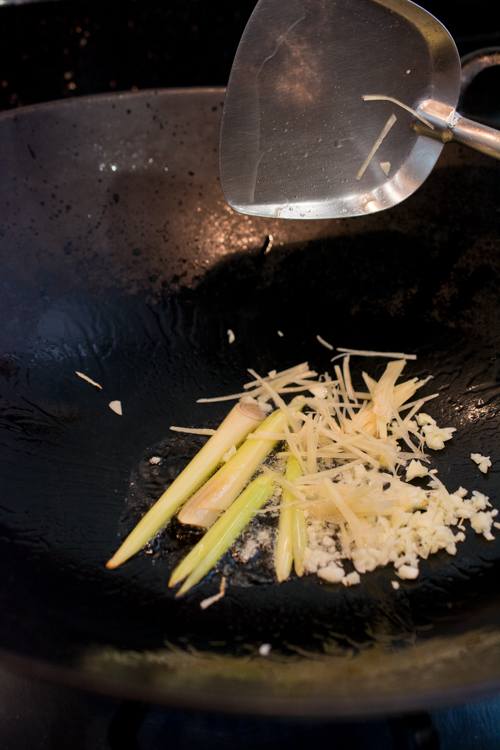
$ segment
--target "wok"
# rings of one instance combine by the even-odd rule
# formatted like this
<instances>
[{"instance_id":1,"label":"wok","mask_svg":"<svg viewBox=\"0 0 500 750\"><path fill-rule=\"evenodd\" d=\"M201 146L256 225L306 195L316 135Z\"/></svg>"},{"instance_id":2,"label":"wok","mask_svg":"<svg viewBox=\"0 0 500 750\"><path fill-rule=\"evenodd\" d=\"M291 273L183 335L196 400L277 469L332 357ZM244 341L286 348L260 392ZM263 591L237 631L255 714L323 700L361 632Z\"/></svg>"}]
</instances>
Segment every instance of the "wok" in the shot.
<instances>
[{"instance_id":1,"label":"wok","mask_svg":"<svg viewBox=\"0 0 500 750\"><path fill-rule=\"evenodd\" d=\"M500 538L489 543L469 530L454 559L442 552L422 563L420 579L390 588L391 572L381 568L363 577L362 585L348 589L307 577L277 585L256 566L240 580L229 556L222 562L236 573L223 599L203 612L198 602L219 590L219 572L178 601L166 584L173 559L182 552L183 539L165 539L112 573L103 568L128 526L159 495L166 476L152 474L147 458L162 449L174 473L196 448L196 438L169 438L169 425L204 426L219 421L227 411L225 404L196 404L197 398L239 391L248 366L262 372L308 360L319 372L328 369L331 353L316 342L317 333L337 346L416 352L419 358L407 366L408 375L435 375L426 392L441 391L432 411L439 424L457 427L456 437L434 461L448 488L479 489L499 503L498 409L499 267L499 163L450 145L422 189L389 212L348 220L301 222L250 218L232 213L222 197L218 174L218 137L224 90L202 89L106 95L26 108L0 115L2 296L0 557L0 642L2 663L34 674L112 694L190 708L274 714L348 716L396 712L467 700L500 687ZM491 455L494 467L483 477L469 458L471 451ZM80 370L102 385L102 391L76 377ZM257 655L262 642L273 645L268 660ZM107 407L115 398L123 403L121 418ZM379 375L384 363L374 361L369 371ZM227 328L235 331L235 343L228 343Z\"/></svg>"}]
</instances>

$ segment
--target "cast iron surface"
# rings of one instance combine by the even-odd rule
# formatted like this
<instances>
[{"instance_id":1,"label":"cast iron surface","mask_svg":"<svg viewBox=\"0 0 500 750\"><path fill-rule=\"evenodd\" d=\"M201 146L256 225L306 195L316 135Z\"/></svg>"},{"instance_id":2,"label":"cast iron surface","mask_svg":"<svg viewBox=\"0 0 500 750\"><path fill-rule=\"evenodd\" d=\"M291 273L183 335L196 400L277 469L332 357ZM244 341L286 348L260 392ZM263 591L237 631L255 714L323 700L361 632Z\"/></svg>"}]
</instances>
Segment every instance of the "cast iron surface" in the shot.
<instances>
[{"instance_id":1,"label":"cast iron surface","mask_svg":"<svg viewBox=\"0 0 500 750\"><path fill-rule=\"evenodd\" d=\"M330 353L316 342L317 333L338 346L415 351L420 357L407 368L409 375L435 375L426 392L443 392L432 411L439 423L457 427L457 436L435 460L441 478L452 491L460 485L485 492L498 505L498 295L499 281L498 230L499 164L451 146L424 187L391 212L345 221L285 222L249 218L232 213L223 200L218 178L217 149L223 91L205 89L106 96L35 107L0 116L2 323L0 556L2 560L0 642L6 661L31 666L33 671L120 694L177 705L255 712L347 715L393 711L471 697L500 685L500 640L498 616L500 542L488 542L469 532L455 559L441 552L423 564L421 577L393 592L391 570L376 570L351 589L323 584L312 577L283 583L234 581L221 601L202 613L198 603L219 588L220 572L179 601L166 586L172 563L162 545L110 573L103 564L117 546L131 476L151 449L167 437L170 424L200 426L222 418L227 408L219 404L196 405L196 398L239 390L249 366L262 372L307 360L321 371L328 368ZM485 478L468 457L473 450L492 456L493 467ZM255 653L262 642L272 643L274 658L264 660ZM81 370L102 385L102 392L76 377ZM107 407L116 398L123 402L122 418ZM236 341L229 345L226 329L235 331ZM384 363L373 362L372 371L380 374ZM160 490L154 482L150 503Z\"/></svg>"}]
</instances>

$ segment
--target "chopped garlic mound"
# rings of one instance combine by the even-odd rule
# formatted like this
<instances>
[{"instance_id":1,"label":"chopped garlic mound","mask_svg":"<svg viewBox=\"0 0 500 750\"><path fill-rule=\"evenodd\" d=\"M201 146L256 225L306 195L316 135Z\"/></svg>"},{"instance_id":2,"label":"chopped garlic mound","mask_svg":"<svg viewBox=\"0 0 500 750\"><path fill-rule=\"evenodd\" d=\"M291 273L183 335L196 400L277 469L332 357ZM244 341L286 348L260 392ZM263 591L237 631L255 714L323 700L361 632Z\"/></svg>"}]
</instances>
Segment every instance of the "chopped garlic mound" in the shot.
<instances>
[{"instance_id":1,"label":"chopped garlic mound","mask_svg":"<svg viewBox=\"0 0 500 750\"><path fill-rule=\"evenodd\" d=\"M488 540L491 541L495 539L491 532L491 528L493 524L493 518L498 514L498 510L494 510L487 512L481 511L477 513L472 517L470 522L472 527L476 533L481 534Z\"/></svg>"},{"instance_id":2,"label":"chopped garlic mound","mask_svg":"<svg viewBox=\"0 0 500 750\"><path fill-rule=\"evenodd\" d=\"M423 466L421 462L416 460L412 460L406 470L406 480L409 481L416 477L424 477L429 474L429 470L424 466Z\"/></svg>"},{"instance_id":3,"label":"chopped garlic mound","mask_svg":"<svg viewBox=\"0 0 500 750\"><path fill-rule=\"evenodd\" d=\"M417 578L419 574L419 570L417 566L407 565L403 565L397 570L397 575L402 579L408 579L413 580Z\"/></svg>"},{"instance_id":4,"label":"chopped garlic mound","mask_svg":"<svg viewBox=\"0 0 500 750\"><path fill-rule=\"evenodd\" d=\"M416 420L419 426L428 425L436 425L436 421L426 413L420 413L416 415Z\"/></svg>"},{"instance_id":5,"label":"chopped garlic mound","mask_svg":"<svg viewBox=\"0 0 500 750\"><path fill-rule=\"evenodd\" d=\"M477 464L479 468L482 473L487 473L488 469L490 468L492 464L490 458L491 457L485 457L478 453L475 453L470 456L473 461Z\"/></svg>"},{"instance_id":6,"label":"chopped garlic mound","mask_svg":"<svg viewBox=\"0 0 500 750\"><path fill-rule=\"evenodd\" d=\"M452 434L456 431L456 428L440 428L435 424L427 424L422 427L422 432L424 435L427 446L433 450L442 450L444 447L444 443L452 438Z\"/></svg>"},{"instance_id":7,"label":"chopped garlic mound","mask_svg":"<svg viewBox=\"0 0 500 750\"><path fill-rule=\"evenodd\" d=\"M331 583L340 583L346 578L344 569L336 564L335 563L331 563L318 571L318 575L323 579Z\"/></svg>"},{"instance_id":8,"label":"chopped garlic mound","mask_svg":"<svg viewBox=\"0 0 500 750\"><path fill-rule=\"evenodd\" d=\"M358 573L354 571L342 578L342 582L344 586L349 586L356 585L360 583L360 577Z\"/></svg>"}]
</instances>

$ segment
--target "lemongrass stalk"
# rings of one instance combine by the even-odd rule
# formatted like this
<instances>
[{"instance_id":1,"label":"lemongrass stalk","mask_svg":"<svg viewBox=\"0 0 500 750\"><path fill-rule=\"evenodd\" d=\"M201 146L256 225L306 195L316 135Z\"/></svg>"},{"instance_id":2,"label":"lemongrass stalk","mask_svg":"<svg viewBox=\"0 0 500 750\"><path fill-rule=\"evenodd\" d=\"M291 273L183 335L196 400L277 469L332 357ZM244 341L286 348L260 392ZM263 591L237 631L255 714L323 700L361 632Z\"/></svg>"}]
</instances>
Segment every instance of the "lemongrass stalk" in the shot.
<instances>
[{"instance_id":1,"label":"lemongrass stalk","mask_svg":"<svg viewBox=\"0 0 500 750\"><path fill-rule=\"evenodd\" d=\"M284 487L282 492L281 505L278 529L278 536L275 554L275 564L276 574L279 582L286 580L290 575L294 559L293 540L293 529L295 525L295 516L296 506L291 504L295 501L295 497L287 487ZM294 457L290 457L286 463L285 477L287 481L292 482L298 477L302 475L302 471L298 460Z\"/></svg>"},{"instance_id":2,"label":"lemongrass stalk","mask_svg":"<svg viewBox=\"0 0 500 750\"><path fill-rule=\"evenodd\" d=\"M176 596L180 596L201 580L215 565L254 516L255 512L263 507L274 491L273 478L265 475L260 475L251 482L230 507L213 525L174 571L168 583L171 588L183 580L187 578Z\"/></svg>"},{"instance_id":3,"label":"lemongrass stalk","mask_svg":"<svg viewBox=\"0 0 500 750\"><path fill-rule=\"evenodd\" d=\"M219 466L225 453L235 445L239 445L252 430L262 423L266 415L256 404L237 403L232 409L214 434L161 496L155 504L140 521L106 565L108 569L116 568L145 546L172 517L179 508Z\"/></svg>"},{"instance_id":4,"label":"lemongrass stalk","mask_svg":"<svg viewBox=\"0 0 500 750\"><path fill-rule=\"evenodd\" d=\"M302 576L304 572L304 556L308 541L307 534L307 527L306 518L302 509L296 505L293 507L292 526L292 543L295 573L299 576Z\"/></svg>"},{"instance_id":5,"label":"lemongrass stalk","mask_svg":"<svg viewBox=\"0 0 500 750\"><path fill-rule=\"evenodd\" d=\"M205 527L209 527L218 517L222 511L228 508L254 474L262 462L276 445L278 441L274 439L247 439L230 459L199 489L180 511L178 518L181 523ZM276 409L254 432L282 432L282 425L286 418L281 409ZM304 405L303 401L292 402L289 408L298 411L302 409Z\"/></svg>"}]
</instances>

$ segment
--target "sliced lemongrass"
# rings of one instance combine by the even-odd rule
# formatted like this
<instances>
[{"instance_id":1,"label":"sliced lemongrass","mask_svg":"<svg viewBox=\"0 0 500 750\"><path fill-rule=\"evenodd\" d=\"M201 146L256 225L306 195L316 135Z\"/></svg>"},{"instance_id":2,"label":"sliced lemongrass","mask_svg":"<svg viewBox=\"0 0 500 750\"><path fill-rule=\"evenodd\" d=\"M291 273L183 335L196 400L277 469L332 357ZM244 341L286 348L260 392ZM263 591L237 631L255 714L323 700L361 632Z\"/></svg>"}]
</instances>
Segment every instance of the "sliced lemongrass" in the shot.
<instances>
[{"instance_id":1,"label":"sliced lemongrass","mask_svg":"<svg viewBox=\"0 0 500 750\"><path fill-rule=\"evenodd\" d=\"M293 505L286 505L292 502L294 496L288 487L284 487L282 495L278 531L278 538L275 553L275 564L276 574L279 582L286 580L290 575L294 559L294 527L296 523L295 515L298 509ZM296 458L292 457L287 460L285 475L286 481L290 484L298 477L302 474L300 465Z\"/></svg>"},{"instance_id":2,"label":"sliced lemongrass","mask_svg":"<svg viewBox=\"0 0 500 750\"><path fill-rule=\"evenodd\" d=\"M363 101L388 101L400 107L411 114L422 122L431 129L434 129L434 125L416 111L407 105L406 105L397 99L396 98L384 95L363 95Z\"/></svg>"},{"instance_id":3,"label":"sliced lemongrass","mask_svg":"<svg viewBox=\"0 0 500 750\"><path fill-rule=\"evenodd\" d=\"M278 408L280 408L287 418L287 420L294 432L298 432L299 426L294 417L292 412L270 383L262 379L261 380L262 386L272 398ZM249 372L257 378L261 377L249 367Z\"/></svg>"},{"instance_id":4,"label":"sliced lemongrass","mask_svg":"<svg viewBox=\"0 0 500 750\"><path fill-rule=\"evenodd\" d=\"M362 459L364 463L368 463L372 465L376 468L380 468L380 462L372 456L369 455L365 452L358 449L351 444L354 437L351 440L347 437L343 440L336 438L332 432L324 428L320 428L321 432L334 440L337 448L348 446L350 450L345 452L348 456L349 452Z\"/></svg>"},{"instance_id":5,"label":"sliced lemongrass","mask_svg":"<svg viewBox=\"0 0 500 750\"><path fill-rule=\"evenodd\" d=\"M169 430L176 432L194 434L205 435L210 436L215 435L216 431L217 430L208 428L207 429L201 428L185 428L177 426L170 426Z\"/></svg>"},{"instance_id":6,"label":"sliced lemongrass","mask_svg":"<svg viewBox=\"0 0 500 750\"><path fill-rule=\"evenodd\" d=\"M286 440L286 433L282 432L262 431L262 433L257 431L250 433L247 437L248 440L259 440L266 439L273 440L277 442Z\"/></svg>"},{"instance_id":7,"label":"sliced lemongrass","mask_svg":"<svg viewBox=\"0 0 500 750\"><path fill-rule=\"evenodd\" d=\"M363 465L363 461L360 458L346 464L330 469L321 471L314 474L301 476L295 480L295 485L298 487L303 485L312 484L323 478L333 478L340 474L350 470L355 466L359 465Z\"/></svg>"},{"instance_id":8,"label":"sliced lemongrass","mask_svg":"<svg viewBox=\"0 0 500 750\"><path fill-rule=\"evenodd\" d=\"M174 571L169 582L171 588L186 579L176 596L182 595L201 580L215 565L253 517L255 511L263 507L274 491L273 478L264 475L260 475L250 483L230 507L213 525Z\"/></svg>"},{"instance_id":9,"label":"sliced lemongrass","mask_svg":"<svg viewBox=\"0 0 500 750\"><path fill-rule=\"evenodd\" d=\"M413 417L421 408L425 402L425 399L419 399L413 406L408 414L404 417L403 422L406 426ZM399 411L407 410L410 406L406 404L404 408L400 407Z\"/></svg>"},{"instance_id":10,"label":"sliced lemongrass","mask_svg":"<svg viewBox=\"0 0 500 750\"><path fill-rule=\"evenodd\" d=\"M197 403L211 403L227 401L233 400L240 399L248 395L247 391L240 393L223 396L207 398L203 398L197 399Z\"/></svg>"},{"instance_id":11,"label":"sliced lemongrass","mask_svg":"<svg viewBox=\"0 0 500 750\"><path fill-rule=\"evenodd\" d=\"M79 372L80 371L75 371L75 374L82 379L101 390L102 390L102 386L83 373Z\"/></svg>"},{"instance_id":12,"label":"sliced lemongrass","mask_svg":"<svg viewBox=\"0 0 500 750\"><path fill-rule=\"evenodd\" d=\"M342 352L342 356L348 354L369 357L385 357L393 359L417 360L417 355L413 354L406 354L398 352L384 352L368 350L361 350L337 347L337 351Z\"/></svg>"},{"instance_id":13,"label":"sliced lemongrass","mask_svg":"<svg viewBox=\"0 0 500 750\"><path fill-rule=\"evenodd\" d=\"M294 565L295 572L298 576L302 576L304 572L304 554L308 543L306 519L302 508L295 504L292 508L292 542ZM297 461L290 469L290 476L287 471L286 478L295 483L302 473L300 466Z\"/></svg>"},{"instance_id":14,"label":"sliced lemongrass","mask_svg":"<svg viewBox=\"0 0 500 750\"><path fill-rule=\"evenodd\" d=\"M347 504L331 480L325 479L322 483L324 487L349 525L350 531L355 538L358 545L362 544L362 540L365 530L365 526Z\"/></svg>"},{"instance_id":15,"label":"sliced lemongrass","mask_svg":"<svg viewBox=\"0 0 500 750\"><path fill-rule=\"evenodd\" d=\"M355 414L349 399L346 386L344 381L343 374L339 366L335 364L334 368L339 382L340 391L345 404L347 405L347 410L351 419L354 419Z\"/></svg>"},{"instance_id":16,"label":"sliced lemongrass","mask_svg":"<svg viewBox=\"0 0 500 750\"><path fill-rule=\"evenodd\" d=\"M253 386L253 390L246 391L250 394L258 395L258 398L265 401L269 400L274 392L281 393L293 392L289 386L294 383L296 384L299 379L304 380L309 383L314 383L318 381L308 380L317 376L317 372L305 370L293 376L291 375L279 377L273 379L265 378L261 379L274 390L270 394L269 389L266 389L261 381L258 381L258 385ZM253 369L248 371L254 373Z\"/></svg>"},{"instance_id":17,"label":"sliced lemongrass","mask_svg":"<svg viewBox=\"0 0 500 750\"><path fill-rule=\"evenodd\" d=\"M353 388L352 383L350 368L350 355L348 354L343 361L343 372L347 395L349 399L355 402L357 401L355 392Z\"/></svg>"},{"instance_id":18,"label":"sliced lemongrass","mask_svg":"<svg viewBox=\"0 0 500 750\"><path fill-rule=\"evenodd\" d=\"M354 460L358 457L358 453L351 453L333 449L327 447L323 450L317 452L317 457L320 458L340 460ZM289 451L282 451L276 454L279 458L287 457L293 454ZM307 458L307 451L305 450L298 453L296 457ZM362 463L369 463L366 461L362 461Z\"/></svg>"},{"instance_id":19,"label":"sliced lemongrass","mask_svg":"<svg viewBox=\"0 0 500 750\"><path fill-rule=\"evenodd\" d=\"M245 438L247 434L264 421L265 413L256 405L239 403L230 412L213 435L140 521L106 565L110 569L116 568L145 546L172 517L178 509L187 499L216 469L225 453L234 445L239 445Z\"/></svg>"},{"instance_id":20,"label":"sliced lemongrass","mask_svg":"<svg viewBox=\"0 0 500 750\"><path fill-rule=\"evenodd\" d=\"M292 534L292 521L291 517L292 507L282 507L280 510L277 542L275 550L275 571L279 583L289 578L292 569L293 561ZM283 492L283 497L286 497L285 492ZM291 460L297 460L292 458Z\"/></svg>"},{"instance_id":21,"label":"sliced lemongrass","mask_svg":"<svg viewBox=\"0 0 500 750\"><path fill-rule=\"evenodd\" d=\"M290 449L291 454L295 456L301 467L302 472L305 473L305 464L300 453L298 446L298 437L296 433L292 433L289 427L285 423L284 428L287 435L287 442Z\"/></svg>"},{"instance_id":22,"label":"sliced lemongrass","mask_svg":"<svg viewBox=\"0 0 500 750\"><path fill-rule=\"evenodd\" d=\"M373 394L374 394L377 383L377 381L372 378L367 373L363 371L362 376L369 390L371 396L373 399Z\"/></svg>"},{"instance_id":23,"label":"sliced lemongrass","mask_svg":"<svg viewBox=\"0 0 500 750\"><path fill-rule=\"evenodd\" d=\"M409 430L407 425L403 421L396 411L394 415L401 433L401 438L415 455L416 454L421 452L413 443L410 438L410 432L411 432L421 438L419 434L412 430Z\"/></svg>"},{"instance_id":24,"label":"sliced lemongrass","mask_svg":"<svg viewBox=\"0 0 500 750\"><path fill-rule=\"evenodd\" d=\"M275 373L274 378L270 378L269 375L263 379L267 380L276 379L302 374L309 370L308 362L304 362L292 367L279 372ZM244 389L248 389L260 385L261 379L259 378L242 385Z\"/></svg>"},{"instance_id":25,"label":"sliced lemongrass","mask_svg":"<svg viewBox=\"0 0 500 750\"><path fill-rule=\"evenodd\" d=\"M393 113L389 118L381 132L377 138L373 146L363 164L358 172L356 176L356 180L360 180L370 163L373 157L390 130L393 126L397 119Z\"/></svg>"},{"instance_id":26,"label":"sliced lemongrass","mask_svg":"<svg viewBox=\"0 0 500 750\"><path fill-rule=\"evenodd\" d=\"M201 601L200 604L200 608L204 610L218 601L225 596L225 590L227 581L224 575L221 580L219 591L218 593Z\"/></svg>"},{"instance_id":27,"label":"sliced lemongrass","mask_svg":"<svg viewBox=\"0 0 500 750\"><path fill-rule=\"evenodd\" d=\"M335 355L335 356L331 358L330 362L332 362L342 358L346 356L346 353L340 353L342 354Z\"/></svg>"},{"instance_id":28,"label":"sliced lemongrass","mask_svg":"<svg viewBox=\"0 0 500 750\"><path fill-rule=\"evenodd\" d=\"M319 335L316 335L316 339L317 339L319 343L330 350L334 350L334 346L328 342Z\"/></svg>"},{"instance_id":29,"label":"sliced lemongrass","mask_svg":"<svg viewBox=\"0 0 500 750\"><path fill-rule=\"evenodd\" d=\"M414 408L418 403L422 402L424 403L430 400L432 400L436 398L440 395L439 393L435 393L425 397L424 397L418 401L411 402L402 404L399 408L400 412L410 408Z\"/></svg>"},{"instance_id":30,"label":"sliced lemongrass","mask_svg":"<svg viewBox=\"0 0 500 750\"><path fill-rule=\"evenodd\" d=\"M299 376L303 379L317 377L317 373L309 370L308 363L306 362L278 373L274 372L266 377L261 379L273 384L274 389L278 392L292 392L292 389L286 389L287 384L295 382ZM244 391L239 393L215 397L198 399L197 403L209 403L226 401L240 399L250 396L262 398L265 401L271 397L262 386L260 378L243 385ZM300 388L296 390L304 390Z\"/></svg>"},{"instance_id":31,"label":"sliced lemongrass","mask_svg":"<svg viewBox=\"0 0 500 750\"><path fill-rule=\"evenodd\" d=\"M298 489L296 487L292 481L289 481L287 477L271 469L267 466L263 466L262 469L264 474L273 478L274 483L279 485L291 495L295 497L300 503L306 503L307 499L306 495Z\"/></svg>"},{"instance_id":32,"label":"sliced lemongrass","mask_svg":"<svg viewBox=\"0 0 500 750\"><path fill-rule=\"evenodd\" d=\"M218 517L234 500L278 442L276 439L263 439L259 440L251 439L244 442L232 457L197 491L180 511L178 518L181 523L206 527L210 526ZM255 432L274 432L280 429L287 419L282 410L278 409L268 416ZM288 411L293 410L299 411L305 405L298 401L291 404Z\"/></svg>"},{"instance_id":33,"label":"sliced lemongrass","mask_svg":"<svg viewBox=\"0 0 500 750\"><path fill-rule=\"evenodd\" d=\"M406 360L397 360L389 362L382 376L378 382L374 392L373 405L373 410L376 420L377 437L383 438L387 438L387 427L388 423L392 418L395 410L394 401L394 390L396 381L399 377L406 363Z\"/></svg>"},{"instance_id":34,"label":"sliced lemongrass","mask_svg":"<svg viewBox=\"0 0 500 750\"><path fill-rule=\"evenodd\" d=\"M365 400L369 400L372 398L371 393L363 392L359 392L355 391L355 395L358 399Z\"/></svg>"},{"instance_id":35,"label":"sliced lemongrass","mask_svg":"<svg viewBox=\"0 0 500 750\"><path fill-rule=\"evenodd\" d=\"M307 473L314 473L317 465L317 459L316 455L317 449L317 442L318 438L315 429L315 425L313 417L310 413L308 416L307 414L306 429L306 447L307 457L306 461L307 467Z\"/></svg>"},{"instance_id":36,"label":"sliced lemongrass","mask_svg":"<svg viewBox=\"0 0 500 750\"><path fill-rule=\"evenodd\" d=\"M292 527L292 537L294 560L294 566L295 572L299 577L303 575L304 571L304 557L306 548L308 543L307 530L307 524L303 509L299 507L295 507L294 511Z\"/></svg>"}]
</instances>

